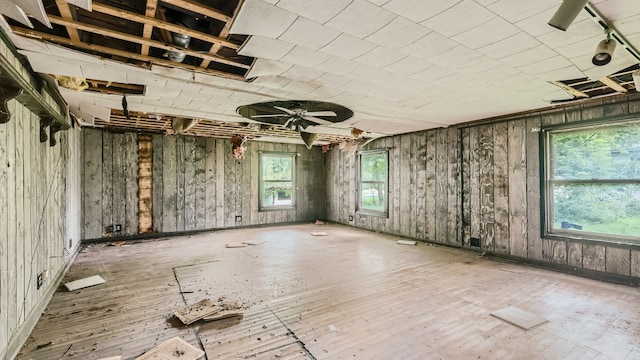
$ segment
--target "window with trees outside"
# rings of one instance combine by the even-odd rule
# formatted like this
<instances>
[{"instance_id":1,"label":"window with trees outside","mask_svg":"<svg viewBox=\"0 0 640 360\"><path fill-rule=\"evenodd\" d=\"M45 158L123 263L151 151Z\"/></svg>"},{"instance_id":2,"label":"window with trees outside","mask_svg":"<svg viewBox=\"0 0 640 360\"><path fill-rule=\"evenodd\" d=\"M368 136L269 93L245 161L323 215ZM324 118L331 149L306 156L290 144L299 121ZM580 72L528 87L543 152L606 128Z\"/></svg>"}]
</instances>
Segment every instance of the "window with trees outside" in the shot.
<instances>
[{"instance_id":1,"label":"window with trees outside","mask_svg":"<svg viewBox=\"0 0 640 360\"><path fill-rule=\"evenodd\" d=\"M284 208L294 209L295 205L295 153L260 153L259 160L260 171L259 174L259 188L260 210L281 210Z\"/></svg>"},{"instance_id":2,"label":"window with trees outside","mask_svg":"<svg viewBox=\"0 0 640 360\"><path fill-rule=\"evenodd\" d=\"M372 215L387 216L388 212L388 151L386 150L374 150L361 152L358 156L358 212Z\"/></svg>"},{"instance_id":3,"label":"window with trees outside","mask_svg":"<svg viewBox=\"0 0 640 360\"><path fill-rule=\"evenodd\" d=\"M588 128L564 128L546 130L546 187L545 191L546 219L545 229L548 234L568 235L587 239L640 241L640 121L613 124L595 125Z\"/></svg>"}]
</instances>

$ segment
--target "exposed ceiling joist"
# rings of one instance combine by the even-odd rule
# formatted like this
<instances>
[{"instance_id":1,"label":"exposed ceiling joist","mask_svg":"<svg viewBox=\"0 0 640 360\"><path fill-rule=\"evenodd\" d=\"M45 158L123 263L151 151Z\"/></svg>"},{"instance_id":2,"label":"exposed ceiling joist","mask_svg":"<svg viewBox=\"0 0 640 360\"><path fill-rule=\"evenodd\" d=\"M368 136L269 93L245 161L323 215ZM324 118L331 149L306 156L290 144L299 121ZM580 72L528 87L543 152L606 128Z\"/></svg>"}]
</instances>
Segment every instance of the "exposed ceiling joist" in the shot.
<instances>
[{"instance_id":1,"label":"exposed ceiling joist","mask_svg":"<svg viewBox=\"0 0 640 360\"><path fill-rule=\"evenodd\" d=\"M70 5L64 0L56 0L56 4L60 13L62 18L69 21L73 21L73 16ZM76 42L80 42L79 34L77 29L72 27L66 27L67 32L71 40ZM51 16L49 16L49 20L51 21Z\"/></svg>"},{"instance_id":2,"label":"exposed ceiling joist","mask_svg":"<svg viewBox=\"0 0 640 360\"><path fill-rule=\"evenodd\" d=\"M151 17L155 18L155 16L157 9L158 0L147 0L146 4L145 17ZM145 23L143 29L143 33L142 38L147 40L151 40L153 30L153 26L151 24ZM142 44L141 51L141 55L149 55L149 44Z\"/></svg>"},{"instance_id":3,"label":"exposed ceiling joist","mask_svg":"<svg viewBox=\"0 0 640 360\"><path fill-rule=\"evenodd\" d=\"M162 2L169 4L174 5L187 10L227 23L231 22L231 16L227 15L216 9L207 6L197 2L190 0L163 0Z\"/></svg>"},{"instance_id":4,"label":"exposed ceiling joist","mask_svg":"<svg viewBox=\"0 0 640 360\"><path fill-rule=\"evenodd\" d=\"M625 88L610 78L608 77L604 77L598 80L615 91L621 93L625 93L628 91Z\"/></svg>"}]
</instances>

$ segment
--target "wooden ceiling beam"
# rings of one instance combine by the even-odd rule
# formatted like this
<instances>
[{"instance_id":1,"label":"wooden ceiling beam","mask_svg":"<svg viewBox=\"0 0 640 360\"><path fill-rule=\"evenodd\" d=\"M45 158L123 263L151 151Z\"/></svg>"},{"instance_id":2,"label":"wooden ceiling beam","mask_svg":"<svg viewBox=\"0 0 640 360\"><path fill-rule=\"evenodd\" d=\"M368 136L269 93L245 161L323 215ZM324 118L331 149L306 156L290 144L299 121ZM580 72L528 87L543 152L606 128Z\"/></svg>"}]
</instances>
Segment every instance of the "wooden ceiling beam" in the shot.
<instances>
[{"instance_id":1,"label":"wooden ceiling beam","mask_svg":"<svg viewBox=\"0 0 640 360\"><path fill-rule=\"evenodd\" d=\"M109 6L100 3L94 2L92 6L94 12L98 12L125 19L144 24L148 24L155 27L182 34L214 44L218 43L226 47L234 49L238 49L239 45L224 39L201 32L197 31L154 18L142 15L124 10Z\"/></svg>"},{"instance_id":2,"label":"wooden ceiling beam","mask_svg":"<svg viewBox=\"0 0 640 360\"><path fill-rule=\"evenodd\" d=\"M77 43L66 38L17 27L13 25L11 28L14 33L31 39L37 38L59 44L77 47L86 50L98 52L115 56L119 56L125 58L148 62L169 67L177 67L208 74L221 77L245 81L244 77L220 71L207 69L182 63L177 63L167 60L165 60L117 49L93 44L88 44L83 42Z\"/></svg>"},{"instance_id":3,"label":"wooden ceiling beam","mask_svg":"<svg viewBox=\"0 0 640 360\"><path fill-rule=\"evenodd\" d=\"M147 0L146 5L145 16L155 18L155 16L157 9L158 0ZM144 25L142 38L147 40L151 40L153 31L153 25L146 23ZM141 55L149 55L149 44L142 44L141 51Z\"/></svg>"},{"instance_id":4,"label":"wooden ceiling beam","mask_svg":"<svg viewBox=\"0 0 640 360\"><path fill-rule=\"evenodd\" d=\"M226 39L229 35L230 27L232 23L232 19L235 18L241 6L243 1L240 0L234 11L233 18L226 22L219 34L218 37ZM215 54L219 51L222 46L218 43L213 43L208 53ZM205 58L201 64L202 67L207 68L211 62Z\"/></svg>"},{"instance_id":5,"label":"wooden ceiling beam","mask_svg":"<svg viewBox=\"0 0 640 360\"><path fill-rule=\"evenodd\" d=\"M561 88L571 95L575 97L584 98L589 98L589 95L570 86L559 81L551 81L551 83Z\"/></svg>"},{"instance_id":6,"label":"wooden ceiling beam","mask_svg":"<svg viewBox=\"0 0 640 360\"><path fill-rule=\"evenodd\" d=\"M243 64L214 55L202 52L195 51L191 49L181 47L174 45L168 45L162 42L142 38L132 35L112 30L105 29L100 27L79 22L66 20L62 18L50 15L49 18L52 23L65 26L65 27L78 29L105 36L130 42L157 48L169 51L181 51L191 56L225 64L245 69L249 69L250 65ZM142 56L148 56L146 55L142 54Z\"/></svg>"},{"instance_id":7,"label":"wooden ceiling beam","mask_svg":"<svg viewBox=\"0 0 640 360\"><path fill-rule=\"evenodd\" d=\"M599 81L615 91L621 93L626 93L627 89L622 86L615 81L610 78L606 76L598 80Z\"/></svg>"},{"instance_id":8,"label":"wooden ceiling beam","mask_svg":"<svg viewBox=\"0 0 640 360\"><path fill-rule=\"evenodd\" d=\"M55 0L56 4L60 14L62 18L73 22L73 15L71 11L70 4L65 0ZM70 39L73 41L80 42L79 33L77 29L71 27L67 27L66 29Z\"/></svg>"},{"instance_id":9,"label":"wooden ceiling beam","mask_svg":"<svg viewBox=\"0 0 640 360\"><path fill-rule=\"evenodd\" d=\"M162 0L162 2L176 6L190 11L199 14L227 23L231 22L231 17L218 10L202 4L192 0Z\"/></svg>"}]
</instances>

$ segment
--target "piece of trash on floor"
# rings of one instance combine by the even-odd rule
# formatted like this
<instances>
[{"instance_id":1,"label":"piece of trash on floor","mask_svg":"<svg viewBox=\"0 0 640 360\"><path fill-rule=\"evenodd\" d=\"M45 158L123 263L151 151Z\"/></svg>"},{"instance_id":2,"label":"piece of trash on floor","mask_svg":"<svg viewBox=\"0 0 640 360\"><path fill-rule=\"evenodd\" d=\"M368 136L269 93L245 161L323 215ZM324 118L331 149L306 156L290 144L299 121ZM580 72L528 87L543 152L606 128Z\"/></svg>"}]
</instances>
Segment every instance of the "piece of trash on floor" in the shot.
<instances>
[{"instance_id":1,"label":"piece of trash on floor","mask_svg":"<svg viewBox=\"0 0 640 360\"><path fill-rule=\"evenodd\" d=\"M223 310L210 315L204 317L203 320L208 321L220 320L223 319L235 317L242 317L244 314L244 309L235 309L231 310Z\"/></svg>"},{"instance_id":2,"label":"piece of trash on floor","mask_svg":"<svg viewBox=\"0 0 640 360\"><path fill-rule=\"evenodd\" d=\"M316 236L326 236L329 234L325 232L311 232L311 235Z\"/></svg>"},{"instance_id":3,"label":"piece of trash on floor","mask_svg":"<svg viewBox=\"0 0 640 360\"><path fill-rule=\"evenodd\" d=\"M519 308L514 306L508 306L508 307L495 311L489 314L525 330L529 330L542 324L548 322L548 320L538 315Z\"/></svg>"},{"instance_id":4,"label":"piece of trash on floor","mask_svg":"<svg viewBox=\"0 0 640 360\"><path fill-rule=\"evenodd\" d=\"M181 360L196 360L204 356L205 352L195 347L178 337L174 337L166 341L137 358L135 360L169 360L178 358Z\"/></svg>"},{"instance_id":5,"label":"piece of trash on floor","mask_svg":"<svg viewBox=\"0 0 640 360\"><path fill-rule=\"evenodd\" d=\"M209 299L203 299L196 303L185 307L180 308L174 311L174 315L181 321L186 325L188 325L200 319L218 312L223 308Z\"/></svg>"},{"instance_id":6,"label":"piece of trash on floor","mask_svg":"<svg viewBox=\"0 0 640 360\"><path fill-rule=\"evenodd\" d=\"M103 358L98 360L121 360L121 356L112 356L114 357Z\"/></svg>"},{"instance_id":7,"label":"piece of trash on floor","mask_svg":"<svg viewBox=\"0 0 640 360\"><path fill-rule=\"evenodd\" d=\"M42 344L37 345L36 348L37 349L41 349L49 346L53 344L52 340L51 342L50 340L49 342Z\"/></svg>"},{"instance_id":8,"label":"piece of trash on floor","mask_svg":"<svg viewBox=\"0 0 640 360\"><path fill-rule=\"evenodd\" d=\"M337 328L333 325L329 325L328 328L329 330L333 332L333 331L337 331Z\"/></svg>"},{"instance_id":9,"label":"piece of trash on floor","mask_svg":"<svg viewBox=\"0 0 640 360\"><path fill-rule=\"evenodd\" d=\"M105 280L98 275L93 276L89 277L69 282L64 284L68 291L72 291L105 283Z\"/></svg>"},{"instance_id":10,"label":"piece of trash on floor","mask_svg":"<svg viewBox=\"0 0 640 360\"><path fill-rule=\"evenodd\" d=\"M320 220L316 220L315 223L315 225L325 225L326 223Z\"/></svg>"},{"instance_id":11,"label":"piece of trash on floor","mask_svg":"<svg viewBox=\"0 0 640 360\"><path fill-rule=\"evenodd\" d=\"M126 244L126 242L124 241L114 241L116 242L111 242L106 245L108 246L121 246Z\"/></svg>"},{"instance_id":12,"label":"piece of trash on floor","mask_svg":"<svg viewBox=\"0 0 640 360\"><path fill-rule=\"evenodd\" d=\"M398 239L397 244L404 245L415 245L418 243L415 241L403 240L399 240Z\"/></svg>"},{"instance_id":13,"label":"piece of trash on floor","mask_svg":"<svg viewBox=\"0 0 640 360\"><path fill-rule=\"evenodd\" d=\"M245 247L248 245L245 243L227 243L226 246L226 248L238 248Z\"/></svg>"},{"instance_id":14,"label":"piece of trash on floor","mask_svg":"<svg viewBox=\"0 0 640 360\"><path fill-rule=\"evenodd\" d=\"M244 241L243 244L255 246L259 245L264 243L264 241L254 240L247 240L249 241Z\"/></svg>"}]
</instances>

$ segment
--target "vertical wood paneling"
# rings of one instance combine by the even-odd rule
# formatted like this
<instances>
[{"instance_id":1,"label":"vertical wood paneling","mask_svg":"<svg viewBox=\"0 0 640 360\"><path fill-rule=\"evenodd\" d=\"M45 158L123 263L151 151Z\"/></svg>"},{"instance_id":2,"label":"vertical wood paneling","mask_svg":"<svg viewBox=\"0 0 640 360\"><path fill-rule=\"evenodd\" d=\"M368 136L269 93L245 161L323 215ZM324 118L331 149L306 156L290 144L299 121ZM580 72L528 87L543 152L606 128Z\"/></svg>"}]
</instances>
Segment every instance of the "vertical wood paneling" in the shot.
<instances>
[{"instance_id":1,"label":"vertical wood paneling","mask_svg":"<svg viewBox=\"0 0 640 360\"><path fill-rule=\"evenodd\" d=\"M574 242L567 242L567 264L572 267L577 268L583 268L583 261L582 244Z\"/></svg>"},{"instance_id":2,"label":"vertical wood paneling","mask_svg":"<svg viewBox=\"0 0 640 360\"><path fill-rule=\"evenodd\" d=\"M184 175L183 179L184 193L184 230L192 230L196 229L196 190L195 175L196 171L195 156L195 138L190 136L188 137L182 137L184 148L184 169L183 173Z\"/></svg>"},{"instance_id":3,"label":"vertical wood paneling","mask_svg":"<svg viewBox=\"0 0 640 360\"><path fill-rule=\"evenodd\" d=\"M208 137L205 141L205 204L205 228L209 229L216 228L216 189L217 183L216 176L218 172L216 170L216 140Z\"/></svg>"},{"instance_id":4,"label":"vertical wood paneling","mask_svg":"<svg viewBox=\"0 0 640 360\"><path fill-rule=\"evenodd\" d=\"M425 213L426 217L425 222L425 239L432 241L436 241L436 182L437 175L436 172L436 146L437 142L436 131L429 131L427 134L427 145L426 182L426 189L425 200L426 198Z\"/></svg>"},{"instance_id":5,"label":"vertical wood paneling","mask_svg":"<svg viewBox=\"0 0 640 360\"><path fill-rule=\"evenodd\" d=\"M556 263L563 264L567 264L567 255L566 242L562 240L558 240L542 239L541 242L542 246L541 250L542 254L542 259L546 261Z\"/></svg>"},{"instance_id":6,"label":"vertical wood paneling","mask_svg":"<svg viewBox=\"0 0 640 360\"><path fill-rule=\"evenodd\" d=\"M628 249L624 249L609 247L607 247L605 256L606 260L606 272L629 276L631 271L631 251Z\"/></svg>"},{"instance_id":7,"label":"vertical wood paneling","mask_svg":"<svg viewBox=\"0 0 640 360\"><path fill-rule=\"evenodd\" d=\"M437 129L436 158L436 176L435 180L436 184L436 192L435 196L436 208L436 226L435 224L436 241L442 243L447 243L449 234L448 199L448 156L447 141L448 139L446 129Z\"/></svg>"},{"instance_id":8,"label":"vertical wood paneling","mask_svg":"<svg viewBox=\"0 0 640 360\"><path fill-rule=\"evenodd\" d=\"M468 247L470 245L469 241L471 234L471 207L470 196L471 192L470 179L471 181L470 172L470 128L463 128L461 131L461 147L462 151L461 156L462 156L461 171L461 185L462 189L461 193L462 213L461 223L462 229L462 246Z\"/></svg>"},{"instance_id":9,"label":"vertical wood paneling","mask_svg":"<svg viewBox=\"0 0 640 360\"><path fill-rule=\"evenodd\" d=\"M426 134L422 132L417 135L416 147L417 145L416 184L416 192L415 196L416 200L416 238L425 238L426 206L426 197L427 157Z\"/></svg>"},{"instance_id":10,"label":"vertical wood paneling","mask_svg":"<svg viewBox=\"0 0 640 360\"><path fill-rule=\"evenodd\" d=\"M479 134L478 138L480 150L480 173L479 177L480 181L480 225L481 241L484 248L490 251L495 251L494 234L494 224L495 220L494 201L494 190L493 175L494 169L493 165L494 161L493 150L493 125L484 125L479 128Z\"/></svg>"},{"instance_id":11,"label":"vertical wood paneling","mask_svg":"<svg viewBox=\"0 0 640 360\"><path fill-rule=\"evenodd\" d=\"M527 200L526 147L526 124L524 120L518 120L509 122L508 129L508 212L509 234L509 246L510 254L519 257L527 257Z\"/></svg>"},{"instance_id":12,"label":"vertical wood paneling","mask_svg":"<svg viewBox=\"0 0 640 360\"><path fill-rule=\"evenodd\" d=\"M206 179L207 171L205 155L206 142L206 138L195 138L195 153L194 157L195 165L195 176L194 180L195 184L195 215L196 217L194 229L207 229L206 218L206 186L207 184Z\"/></svg>"},{"instance_id":13,"label":"vertical wood paneling","mask_svg":"<svg viewBox=\"0 0 640 360\"><path fill-rule=\"evenodd\" d=\"M482 245L481 229L480 220L480 211L481 205L480 198L480 150L478 134L478 127L473 127L469 129L469 185L469 198L470 210L469 210L471 218L470 223L470 237L480 239Z\"/></svg>"},{"instance_id":14,"label":"vertical wood paneling","mask_svg":"<svg viewBox=\"0 0 640 360\"><path fill-rule=\"evenodd\" d=\"M175 172L176 180L176 231L185 231L186 202L185 199L185 181L186 161L185 157L187 152L185 148L186 146L186 137L178 136L176 140L176 152L175 156L176 162L176 174Z\"/></svg>"},{"instance_id":15,"label":"vertical wood paneling","mask_svg":"<svg viewBox=\"0 0 640 360\"><path fill-rule=\"evenodd\" d=\"M242 180L240 200L242 204L242 222L240 225L251 225L251 215L252 211L251 202L251 166L250 155L253 150L255 143L246 142L247 151L245 157L241 162L242 174Z\"/></svg>"},{"instance_id":16,"label":"vertical wood paneling","mask_svg":"<svg viewBox=\"0 0 640 360\"><path fill-rule=\"evenodd\" d=\"M23 159L23 166L21 170L23 174L24 196L23 221L24 233L23 237L25 270L25 296L24 300L25 304L24 312L26 316L30 313L38 298L32 282L30 285L30 280L36 278L37 272L31 264L33 248L33 241L34 233L32 225L37 217L34 216L32 202L35 197L33 193L32 180L34 175L31 169L33 165L32 150L32 142L34 130L33 125L38 121L37 117L25 108L22 117L24 121L22 133L17 135L22 137ZM62 213L66 214L66 199L61 199L60 205ZM60 151L68 151L67 144L63 143L60 147ZM65 226L62 230L64 236L68 230ZM63 173L69 173L64 168ZM67 190L65 185L65 195Z\"/></svg>"},{"instance_id":17,"label":"vertical wood paneling","mask_svg":"<svg viewBox=\"0 0 640 360\"><path fill-rule=\"evenodd\" d=\"M219 228L225 227L225 217L224 212L230 210L225 208L225 171L219 171L222 169L226 169L225 164L225 159L224 152L225 154L224 140L218 138L215 145L216 167L216 184L215 182L216 190L216 227Z\"/></svg>"},{"instance_id":18,"label":"vertical wood paneling","mask_svg":"<svg viewBox=\"0 0 640 360\"><path fill-rule=\"evenodd\" d=\"M124 235L133 235L138 233L138 169L138 136L134 133L127 133L124 135L125 149L125 169L125 212L123 225Z\"/></svg>"},{"instance_id":19,"label":"vertical wood paneling","mask_svg":"<svg viewBox=\"0 0 640 360\"><path fill-rule=\"evenodd\" d=\"M83 133L85 138L84 142L85 146L83 150L85 159L84 164L84 176L83 180L84 194L83 204L84 232L83 237L88 239L93 238L98 238L102 236L103 204L103 173L102 148L103 140L102 133L97 130L86 129Z\"/></svg>"},{"instance_id":20,"label":"vertical wood paneling","mask_svg":"<svg viewBox=\"0 0 640 360\"><path fill-rule=\"evenodd\" d=\"M250 224L256 224L260 223L259 202L259 144L255 143L252 147L252 150L248 156L248 159L245 161L249 161L251 174L250 177L250 190L251 198L250 202L251 206Z\"/></svg>"},{"instance_id":21,"label":"vertical wood paneling","mask_svg":"<svg viewBox=\"0 0 640 360\"><path fill-rule=\"evenodd\" d=\"M23 277L18 271L19 263L23 260L18 258L18 243L16 233L16 209L15 205L16 201L15 187L16 167L15 159L16 155L16 141L15 143L16 122L15 117L17 117L19 107L15 101L10 101L8 107L9 114L17 114L12 116L14 120L0 126L6 127L7 133L6 143L7 153L7 162L2 165L8 167L8 173L6 185L8 210L7 216L8 220L7 232L9 241L8 256L8 265L9 269L8 286L9 300L6 308L8 311L8 331L11 336L19 325L18 311L19 311L18 285L23 279L17 276Z\"/></svg>"},{"instance_id":22,"label":"vertical wood paneling","mask_svg":"<svg viewBox=\"0 0 640 360\"><path fill-rule=\"evenodd\" d=\"M235 200L237 193L237 181L236 162L231 153L231 147L230 143L225 142L224 147L224 189L225 187L224 196L224 216L223 227L231 227L235 226L236 205Z\"/></svg>"},{"instance_id":23,"label":"vertical wood paneling","mask_svg":"<svg viewBox=\"0 0 640 360\"><path fill-rule=\"evenodd\" d=\"M508 181L509 172L508 174L508 124L505 122L495 123L493 131L494 136L493 149L493 168L494 200L495 222L494 232L495 238L495 251L499 253L510 254L510 242L509 237L510 233L509 224L509 190L510 184Z\"/></svg>"},{"instance_id":24,"label":"vertical wood paneling","mask_svg":"<svg viewBox=\"0 0 640 360\"><path fill-rule=\"evenodd\" d=\"M631 272L631 276L634 277L640 278L640 251L636 250L632 250L631 253L631 266L630 264Z\"/></svg>"},{"instance_id":25,"label":"vertical wood paneling","mask_svg":"<svg viewBox=\"0 0 640 360\"><path fill-rule=\"evenodd\" d=\"M605 258L605 246L584 244L583 247L583 268L587 269L599 271L605 271L606 267Z\"/></svg>"},{"instance_id":26,"label":"vertical wood paneling","mask_svg":"<svg viewBox=\"0 0 640 360\"><path fill-rule=\"evenodd\" d=\"M411 236L410 230L412 222L413 203L411 200L413 196L413 191L411 188L411 158L410 154L411 150L411 141L412 135L400 135L400 162L399 166L400 176L400 187L399 191L400 195L399 210L400 219L398 233L409 236Z\"/></svg>"},{"instance_id":27,"label":"vertical wood paneling","mask_svg":"<svg viewBox=\"0 0 640 360\"><path fill-rule=\"evenodd\" d=\"M152 135L152 152L153 156L152 163L153 164L152 171L152 187L153 193L152 198L153 220L153 230L158 233L163 232L163 191L164 187L163 182L164 177L163 176L164 162L163 157L164 153L163 149L164 141L163 143L164 136L160 135Z\"/></svg>"},{"instance_id":28,"label":"vertical wood paneling","mask_svg":"<svg viewBox=\"0 0 640 360\"><path fill-rule=\"evenodd\" d=\"M15 121L15 132L13 135L15 139L15 160L13 161L15 165L15 203L16 238L20 240L16 242L17 278L17 311L18 323L21 324L25 319L25 313L26 289L29 285L31 269L26 269L25 264L28 260L25 254L25 234L24 223L25 219L24 208L24 170L25 166L23 153L24 149L23 139L24 121ZM22 112L21 119L30 119L30 111L23 106L19 106L15 111Z\"/></svg>"},{"instance_id":29,"label":"vertical wood paneling","mask_svg":"<svg viewBox=\"0 0 640 360\"><path fill-rule=\"evenodd\" d=\"M540 234L541 219L540 218L540 175L539 152L540 145L539 142L539 131L541 124L540 116L531 116L526 119L526 145L527 175L527 244L527 257L533 259L542 259L542 246Z\"/></svg>"},{"instance_id":30,"label":"vertical wood paneling","mask_svg":"<svg viewBox=\"0 0 640 360\"><path fill-rule=\"evenodd\" d=\"M461 219L460 206L459 180L460 172L460 166L458 160L459 155L458 153L459 149L458 130L454 126L446 129L448 137L446 145L448 154L448 210L448 220L447 224L449 229L447 241L452 245L460 245L459 228Z\"/></svg>"},{"instance_id":31,"label":"vertical wood paneling","mask_svg":"<svg viewBox=\"0 0 640 360\"><path fill-rule=\"evenodd\" d=\"M152 184L153 155L152 151L153 149L151 136L145 135L140 135L138 139L138 200L138 233L149 233L153 231L153 182Z\"/></svg>"},{"instance_id":32,"label":"vertical wood paneling","mask_svg":"<svg viewBox=\"0 0 640 360\"><path fill-rule=\"evenodd\" d=\"M418 155L417 145L419 140L415 134L405 135L410 146L409 151L408 168L404 173L406 178L407 173L409 174L408 178L409 184L408 188L405 188L405 193L408 189L408 202L409 216L404 216L409 218L409 222L407 226L406 231L409 236L415 238L416 236L417 212L417 167L418 165L416 160Z\"/></svg>"},{"instance_id":33,"label":"vertical wood paneling","mask_svg":"<svg viewBox=\"0 0 640 360\"><path fill-rule=\"evenodd\" d=\"M401 144L401 136L392 137L393 143L392 149L389 155L390 160L393 164L393 173L392 175L394 180L393 193L389 203L390 208L389 210L393 212L393 224L391 230L394 233L400 233L400 220L403 215L401 212L401 204L400 200L401 196L402 181L401 155L402 151Z\"/></svg>"},{"instance_id":34,"label":"vertical wood paneling","mask_svg":"<svg viewBox=\"0 0 640 360\"><path fill-rule=\"evenodd\" d=\"M113 175L112 180L113 186L111 199L113 212L112 213L113 224L121 224L123 233L129 233L130 229L126 228L126 188L127 184L126 153L126 149L125 134L113 134L113 164L112 171Z\"/></svg>"},{"instance_id":35,"label":"vertical wood paneling","mask_svg":"<svg viewBox=\"0 0 640 360\"><path fill-rule=\"evenodd\" d=\"M113 224L114 224L113 209L113 185L114 187L113 179L114 175L113 170L113 137L111 133L103 132L102 135L103 152L102 157L102 224L101 234L105 233L105 228ZM100 151L98 148L94 151Z\"/></svg>"},{"instance_id":36,"label":"vertical wood paneling","mask_svg":"<svg viewBox=\"0 0 640 360\"><path fill-rule=\"evenodd\" d=\"M10 269L11 267L9 253L10 248L9 244L8 227L9 216L8 215L8 196L9 190L7 186L10 168L5 165L8 163L8 148L5 146L0 146L0 348L4 348L9 340L9 318L8 314L9 304L11 300L9 294ZM0 142L7 145L8 139L8 126L0 125ZM9 121L16 121L13 118ZM8 105L11 105L11 100Z\"/></svg>"},{"instance_id":37,"label":"vertical wood paneling","mask_svg":"<svg viewBox=\"0 0 640 360\"><path fill-rule=\"evenodd\" d=\"M166 136L163 141L163 161L164 165L162 173L163 185L163 189L162 193L163 199L162 204L163 208L162 213L162 232L173 232L177 231L177 208L178 204L177 199L177 179L176 154L177 148L176 143L177 137Z\"/></svg>"}]
</instances>

